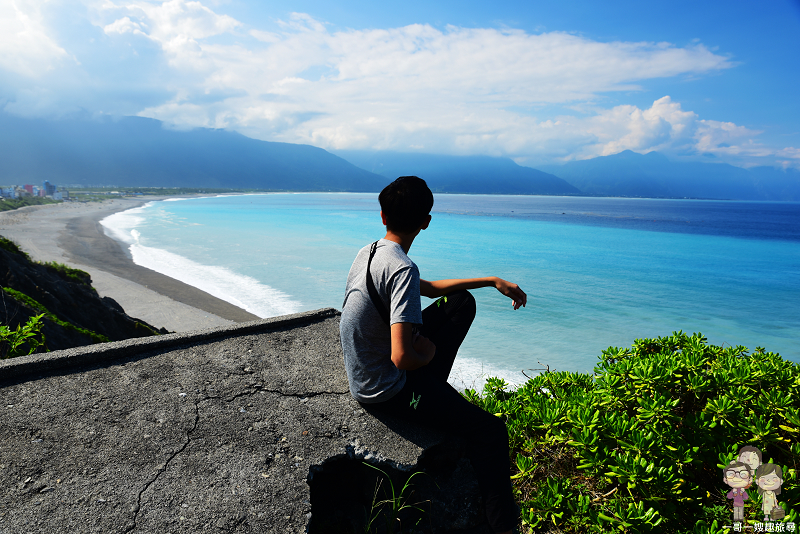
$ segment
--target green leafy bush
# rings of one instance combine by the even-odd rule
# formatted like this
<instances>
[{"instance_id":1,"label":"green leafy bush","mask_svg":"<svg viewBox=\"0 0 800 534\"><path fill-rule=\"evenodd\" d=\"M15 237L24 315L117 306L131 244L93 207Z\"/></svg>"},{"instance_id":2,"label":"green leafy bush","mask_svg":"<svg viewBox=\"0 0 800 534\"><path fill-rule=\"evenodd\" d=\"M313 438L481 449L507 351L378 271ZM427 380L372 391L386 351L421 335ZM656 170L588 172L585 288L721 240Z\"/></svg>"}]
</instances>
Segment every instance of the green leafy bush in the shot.
<instances>
[{"instance_id":1,"label":"green leafy bush","mask_svg":"<svg viewBox=\"0 0 800 534\"><path fill-rule=\"evenodd\" d=\"M44 344L44 337L41 333L42 324L41 320L44 314L28 318L29 319L25 325L18 325L16 329L12 331L7 325L0 325L0 359L6 359L31 354ZM37 335L42 337L37 339Z\"/></svg>"},{"instance_id":2,"label":"green leafy bush","mask_svg":"<svg viewBox=\"0 0 800 534\"><path fill-rule=\"evenodd\" d=\"M702 335L677 332L666 338L635 340L632 349L610 348L602 353L594 375L564 372L545 372L511 392L501 379L488 379L482 397L472 390L464 392L468 400L505 419L517 474L512 477L522 510L523 529L527 532L665 532L684 533L727 532L720 526L732 524L732 503L725 497L730 488L723 483L722 470L743 445L754 445L764 451L763 461L781 465L785 479L779 499L789 521L797 522L800 494L797 477L800 446L800 367L758 347L752 355L742 346L724 348L710 345ZM763 520L758 493L753 486L744 511L748 523Z\"/></svg>"},{"instance_id":3,"label":"green leafy bush","mask_svg":"<svg viewBox=\"0 0 800 534\"><path fill-rule=\"evenodd\" d=\"M64 279L70 281L82 284L88 286L93 289L91 285L91 276L85 271L70 267L64 264L53 261L51 262L37 262L49 270L56 273Z\"/></svg>"},{"instance_id":4,"label":"green leafy bush","mask_svg":"<svg viewBox=\"0 0 800 534\"><path fill-rule=\"evenodd\" d=\"M4 237L0 236L0 248L1 248L9 252L22 255L29 259L29 255L23 251L21 249L15 242Z\"/></svg>"},{"instance_id":5,"label":"green leafy bush","mask_svg":"<svg viewBox=\"0 0 800 534\"><path fill-rule=\"evenodd\" d=\"M7 211L33 205L41 205L58 203L62 202L51 198L37 197L23 197L19 199L0 199L0 212Z\"/></svg>"}]
</instances>

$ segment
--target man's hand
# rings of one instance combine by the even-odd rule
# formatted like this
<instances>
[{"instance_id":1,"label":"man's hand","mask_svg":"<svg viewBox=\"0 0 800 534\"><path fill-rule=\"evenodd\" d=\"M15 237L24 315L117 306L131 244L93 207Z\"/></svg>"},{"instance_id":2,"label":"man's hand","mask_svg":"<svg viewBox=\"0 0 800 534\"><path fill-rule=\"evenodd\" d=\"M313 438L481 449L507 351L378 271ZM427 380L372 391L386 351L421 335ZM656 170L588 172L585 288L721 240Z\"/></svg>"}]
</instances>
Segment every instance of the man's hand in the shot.
<instances>
[{"instance_id":1,"label":"man's hand","mask_svg":"<svg viewBox=\"0 0 800 534\"><path fill-rule=\"evenodd\" d=\"M525 307L527 300L527 295L522 291L518 285L499 278L496 279L495 284L496 289L506 296L512 299L513 310L517 310L520 306Z\"/></svg>"},{"instance_id":2,"label":"man's hand","mask_svg":"<svg viewBox=\"0 0 800 534\"><path fill-rule=\"evenodd\" d=\"M421 356L426 359L426 364L430 362L435 355L436 347L429 339L423 336L418 332L412 335L412 345L414 350Z\"/></svg>"},{"instance_id":3,"label":"man's hand","mask_svg":"<svg viewBox=\"0 0 800 534\"><path fill-rule=\"evenodd\" d=\"M435 355L435 345L428 339L418 334L413 336L412 331L413 324L409 323L395 323L391 325L391 359L398 369L405 370L413 370L428 364Z\"/></svg>"}]
</instances>

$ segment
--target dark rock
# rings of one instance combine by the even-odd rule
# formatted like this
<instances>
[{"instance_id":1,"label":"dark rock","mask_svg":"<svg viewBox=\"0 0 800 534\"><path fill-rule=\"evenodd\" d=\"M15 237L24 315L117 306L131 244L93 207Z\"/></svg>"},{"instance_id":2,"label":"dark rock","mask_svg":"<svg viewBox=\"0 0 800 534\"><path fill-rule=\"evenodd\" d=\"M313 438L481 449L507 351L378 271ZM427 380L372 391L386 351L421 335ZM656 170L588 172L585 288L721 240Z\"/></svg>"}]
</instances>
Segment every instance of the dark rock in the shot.
<instances>
[{"instance_id":1,"label":"dark rock","mask_svg":"<svg viewBox=\"0 0 800 534\"><path fill-rule=\"evenodd\" d=\"M117 302L108 297L100 298L92 286L89 274L75 269L68 272L49 265L33 263L25 255L0 248L0 286L17 291L36 301L59 320L102 336L111 341L148 336L168 332L163 329L158 329L141 320L128 316ZM102 339L44 318L42 331L46 343L39 351L64 349L96 343ZM43 313L29 303L19 301L6 291L1 291L0 296L0 323L14 329L20 324L25 324L29 318Z\"/></svg>"}]
</instances>

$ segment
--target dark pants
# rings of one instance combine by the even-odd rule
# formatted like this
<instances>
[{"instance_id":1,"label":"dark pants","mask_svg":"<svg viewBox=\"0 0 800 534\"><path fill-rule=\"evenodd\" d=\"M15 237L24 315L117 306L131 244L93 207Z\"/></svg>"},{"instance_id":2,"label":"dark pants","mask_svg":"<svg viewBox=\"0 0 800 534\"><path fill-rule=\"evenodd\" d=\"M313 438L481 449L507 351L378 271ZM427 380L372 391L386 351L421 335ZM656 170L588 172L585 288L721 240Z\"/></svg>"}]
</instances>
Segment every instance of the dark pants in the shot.
<instances>
[{"instance_id":1,"label":"dark pants","mask_svg":"<svg viewBox=\"0 0 800 534\"><path fill-rule=\"evenodd\" d=\"M476 307L474 297L464 289L441 298L423 311L423 326L420 332L436 345L436 354L430 363L416 370L406 372L406 384L400 392L387 401L363 406L368 410L379 410L401 418L446 431L463 437L467 446L467 455L475 471L484 500L489 524L496 533L513 529L518 521L518 510L514 502L510 477L508 435L504 422L499 418L471 404L447 382L457 351L467 334L475 315Z\"/></svg>"}]
</instances>

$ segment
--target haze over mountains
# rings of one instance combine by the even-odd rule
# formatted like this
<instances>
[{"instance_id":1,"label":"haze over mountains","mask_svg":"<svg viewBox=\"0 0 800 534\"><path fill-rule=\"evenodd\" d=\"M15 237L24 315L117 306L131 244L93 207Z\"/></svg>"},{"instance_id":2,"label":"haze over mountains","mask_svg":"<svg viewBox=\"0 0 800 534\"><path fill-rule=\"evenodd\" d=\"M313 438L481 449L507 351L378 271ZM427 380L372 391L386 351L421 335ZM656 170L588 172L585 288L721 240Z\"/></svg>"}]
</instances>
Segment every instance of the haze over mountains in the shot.
<instances>
[{"instance_id":1,"label":"haze over mountains","mask_svg":"<svg viewBox=\"0 0 800 534\"><path fill-rule=\"evenodd\" d=\"M725 164L674 162L655 152L642 155L631 151L557 166L523 167L508 158L480 156L457 156L381 151L336 151L336 155L314 146L260 141L230 131L199 128L187 131L170 130L156 120L131 116L115 121L25 119L0 113L0 185L49 182L57 184L215 188L239 188L308 191L353 191L376 192L399 175L416 175L424 177L434 192L500 194L580 195L759 200L800 200L800 172L764 167L745 169Z\"/></svg>"},{"instance_id":2,"label":"haze over mountains","mask_svg":"<svg viewBox=\"0 0 800 534\"><path fill-rule=\"evenodd\" d=\"M423 177L434 192L491 194L521 194L574 195L581 194L580 190L558 177L533 168L519 166L512 159L483 156L459 156L383 151L359 151L337 150L336 154L362 168L392 179L402 175L414 175Z\"/></svg>"},{"instance_id":3,"label":"haze over mountains","mask_svg":"<svg viewBox=\"0 0 800 534\"><path fill-rule=\"evenodd\" d=\"M555 174L589 195L670 198L703 198L749 200L800 200L800 172L792 169L785 171L771 167L759 167L746 169L722 163L676 162L655 151L643 155L627 150L617 154L585 160L569 162L563 165L539 166L541 170Z\"/></svg>"},{"instance_id":4,"label":"haze over mountains","mask_svg":"<svg viewBox=\"0 0 800 534\"><path fill-rule=\"evenodd\" d=\"M0 113L0 183L39 183L45 179L57 184L106 185L152 187L239 188L309 191L379 191L388 183L384 177L366 171L322 149L307 145L266 142L249 138L230 131L200 128L187 131L164 129L160 121L137 117L126 117L116 121L63 120L53 121L23 119Z\"/></svg>"}]
</instances>

